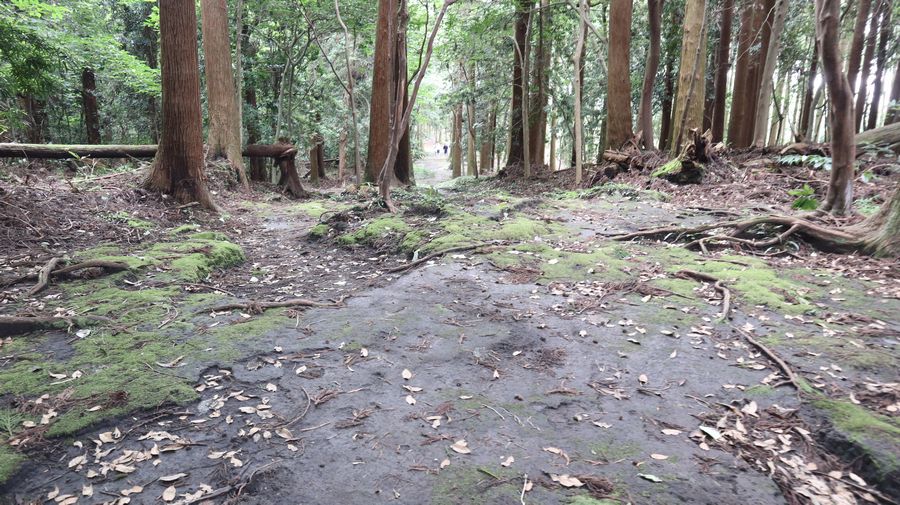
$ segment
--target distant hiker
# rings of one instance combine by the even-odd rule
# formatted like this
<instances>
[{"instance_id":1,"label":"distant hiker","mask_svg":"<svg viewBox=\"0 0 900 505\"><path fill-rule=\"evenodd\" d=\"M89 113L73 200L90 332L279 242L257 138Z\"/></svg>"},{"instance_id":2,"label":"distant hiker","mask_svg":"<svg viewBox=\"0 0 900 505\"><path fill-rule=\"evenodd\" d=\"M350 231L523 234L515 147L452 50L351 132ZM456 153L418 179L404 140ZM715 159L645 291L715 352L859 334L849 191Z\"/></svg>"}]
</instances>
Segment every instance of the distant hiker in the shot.
<instances>
[{"instance_id":1,"label":"distant hiker","mask_svg":"<svg viewBox=\"0 0 900 505\"><path fill-rule=\"evenodd\" d=\"M447 155L448 151L448 147L445 143L445 145L443 145L443 151L445 156Z\"/></svg>"}]
</instances>

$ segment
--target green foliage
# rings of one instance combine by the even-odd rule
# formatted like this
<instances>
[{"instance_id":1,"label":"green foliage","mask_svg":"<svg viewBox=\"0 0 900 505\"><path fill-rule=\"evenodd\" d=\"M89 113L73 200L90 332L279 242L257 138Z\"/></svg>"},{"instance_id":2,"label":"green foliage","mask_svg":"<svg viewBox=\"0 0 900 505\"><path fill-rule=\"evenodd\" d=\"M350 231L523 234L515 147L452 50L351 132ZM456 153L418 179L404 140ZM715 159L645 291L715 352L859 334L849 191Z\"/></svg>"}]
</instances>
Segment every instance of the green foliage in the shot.
<instances>
[{"instance_id":1,"label":"green foliage","mask_svg":"<svg viewBox=\"0 0 900 505\"><path fill-rule=\"evenodd\" d=\"M810 211L818 208L819 202L815 197L815 191L807 183L801 188L788 191L788 195L796 197L796 198L792 204L792 208L802 210L806 210Z\"/></svg>"},{"instance_id":2,"label":"green foliage","mask_svg":"<svg viewBox=\"0 0 900 505\"><path fill-rule=\"evenodd\" d=\"M778 158L776 162L781 165L792 166L808 166L817 170L823 169L830 172L832 165L832 158L818 155L785 155Z\"/></svg>"}]
</instances>

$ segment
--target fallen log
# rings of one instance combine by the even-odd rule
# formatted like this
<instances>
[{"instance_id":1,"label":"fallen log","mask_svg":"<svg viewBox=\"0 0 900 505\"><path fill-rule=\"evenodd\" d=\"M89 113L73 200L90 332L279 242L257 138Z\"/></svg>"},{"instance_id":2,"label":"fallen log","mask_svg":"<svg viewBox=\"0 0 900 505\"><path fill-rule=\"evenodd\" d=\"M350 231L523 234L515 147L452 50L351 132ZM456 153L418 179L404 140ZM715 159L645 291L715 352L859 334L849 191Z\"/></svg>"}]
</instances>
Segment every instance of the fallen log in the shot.
<instances>
[{"instance_id":1,"label":"fallen log","mask_svg":"<svg viewBox=\"0 0 900 505\"><path fill-rule=\"evenodd\" d=\"M857 147L861 147L868 145L886 146L896 153L900 153L900 122L861 132L855 136Z\"/></svg>"}]
</instances>

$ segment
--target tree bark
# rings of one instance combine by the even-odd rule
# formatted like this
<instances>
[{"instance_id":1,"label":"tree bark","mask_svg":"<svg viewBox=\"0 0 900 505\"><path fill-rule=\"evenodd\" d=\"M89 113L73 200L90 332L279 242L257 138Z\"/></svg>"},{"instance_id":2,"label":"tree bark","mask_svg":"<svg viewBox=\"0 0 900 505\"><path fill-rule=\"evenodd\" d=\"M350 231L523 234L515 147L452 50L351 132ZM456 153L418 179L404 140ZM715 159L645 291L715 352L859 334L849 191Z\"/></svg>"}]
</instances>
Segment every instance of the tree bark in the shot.
<instances>
[{"instance_id":1,"label":"tree bark","mask_svg":"<svg viewBox=\"0 0 900 505\"><path fill-rule=\"evenodd\" d=\"M607 103L607 123L606 148L618 149L633 137L631 110L630 50L631 28L633 5L632 0L611 0L610 4L609 29L609 49Z\"/></svg>"},{"instance_id":2,"label":"tree bark","mask_svg":"<svg viewBox=\"0 0 900 505\"><path fill-rule=\"evenodd\" d=\"M494 138L496 126L496 109L492 108L488 115L487 123L482 127L481 136L480 163L480 173L485 174L492 172L493 162Z\"/></svg>"},{"instance_id":3,"label":"tree bark","mask_svg":"<svg viewBox=\"0 0 900 505\"><path fill-rule=\"evenodd\" d=\"M879 114L879 109L883 92L883 82L887 57L887 48L892 32L891 18L892 16L892 1L888 0L882 1L882 18L876 58L876 62L875 79L873 87L873 97L867 122L866 129L869 130L876 128Z\"/></svg>"},{"instance_id":4,"label":"tree bark","mask_svg":"<svg viewBox=\"0 0 900 505\"><path fill-rule=\"evenodd\" d=\"M705 18L706 0L686 0L682 47L676 98L673 117L674 126L672 130L670 152L676 155L680 153L682 142L692 141L687 133L692 129L702 128L705 90L706 36L706 27Z\"/></svg>"},{"instance_id":5,"label":"tree bark","mask_svg":"<svg viewBox=\"0 0 900 505\"><path fill-rule=\"evenodd\" d=\"M154 70L158 68L158 37L156 32L153 27L145 24L142 29L142 35L146 43L146 51L144 55L148 67ZM150 125L150 134L152 141L158 143L160 139L160 127L161 121L158 104L157 97L151 94L147 99L148 114ZM142 15L145 19L151 16L153 7L157 4L153 3L145 3Z\"/></svg>"},{"instance_id":6,"label":"tree bark","mask_svg":"<svg viewBox=\"0 0 900 505\"><path fill-rule=\"evenodd\" d=\"M216 209L215 205L207 188L204 167L198 50L196 37L197 21L194 3L180 0L159 0L159 16L162 62L162 125L161 140L148 177L144 184L148 189L172 195L177 202L184 203L198 202L203 208Z\"/></svg>"},{"instance_id":7,"label":"tree bark","mask_svg":"<svg viewBox=\"0 0 900 505\"><path fill-rule=\"evenodd\" d=\"M583 64L582 57L584 53L586 39L590 5L589 0L580 0L579 5L580 14L577 26L576 45L574 56L575 102L574 107L575 126L573 150L575 173L575 186L579 187L582 183L583 173L583 147L584 143L583 132L582 100L583 78Z\"/></svg>"},{"instance_id":8,"label":"tree bark","mask_svg":"<svg viewBox=\"0 0 900 505\"><path fill-rule=\"evenodd\" d=\"M869 16L871 8L871 0L859 0L852 39L851 44L849 49L847 77L852 91L857 89L857 79L860 68L865 38L865 29Z\"/></svg>"},{"instance_id":9,"label":"tree bark","mask_svg":"<svg viewBox=\"0 0 900 505\"><path fill-rule=\"evenodd\" d=\"M656 74L658 70L660 58L661 30L661 21L663 0L647 0L648 8L649 38L649 48L642 89L640 106L638 116L638 128L642 133L642 140L644 147L650 149L654 148L653 121L652 100ZM733 0L726 0L726 2L733 2Z\"/></svg>"},{"instance_id":10,"label":"tree bark","mask_svg":"<svg viewBox=\"0 0 900 505\"><path fill-rule=\"evenodd\" d=\"M544 147L546 143L546 128L547 108L549 93L549 77L552 47L550 33L550 7L549 0L540 0L540 11L538 19L538 46L534 58L535 64L532 76L532 81L536 87L535 92L530 100L532 105L530 113L530 129L529 151L540 166L544 163Z\"/></svg>"},{"instance_id":11,"label":"tree bark","mask_svg":"<svg viewBox=\"0 0 900 505\"><path fill-rule=\"evenodd\" d=\"M875 9L870 16L868 32L865 39L865 47L862 66L860 70L859 84L857 89L855 113L855 131L859 132L861 128L866 106L868 90L868 82L872 64L874 59L878 28L879 14L881 7L882 1L877 1Z\"/></svg>"},{"instance_id":12,"label":"tree bark","mask_svg":"<svg viewBox=\"0 0 900 505\"><path fill-rule=\"evenodd\" d=\"M379 171L388 155L392 108L394 104L394 88L393 84L394 64L396 53L395 46L397 34L396 0L378 0L378 19L376 27L374 66L370 104L370 120L368 150L368 157L365 176L366 182L375 182Z\"/></svg>"},{"instance_id":13,"label":"tree bark","mask_svg":"<svg viewBox=\"0 0 900 505\"><path fill-rule=\"evenodd\" d=\"M664 74L664 87L661 105L661 117L660 136L658 150L666 150L669 144L669 138L671 137L672 125L672 107L674 99L674 95L675 79L672 60L667 59Z\"/></svg>"},{"instance_id":14,"label":"tree bark","mask_svg":"<svg viewBox=\"0 0 900 505\"><path fill-rule=\"evenodd\" d=\"M99 144L101 140L100 122L96 92L96 86L95 75L92 69L86 67L82 71L81 79L82 81L82 103L87 142L90 144Z\"/></svg>"},{"instance_id":15,"label":"tree bark","mask_svg":"<svg viewBox=\"0 0 900 505\"><path fill-rule=\"evenodd\" d=\"M201 19L206 78L209 124L207 141L210 155L214 157L225 157L233 167L244 189L250 190L241 155L241 127L233 74L229 39L228 16L226 0L201 0Z\"/></svg>"},{"instance_id":16,"label":"tree bark","mask_svg":"<svg viewBox=\"0 0 900 505\"><path fill-rule=\"evenodd\" d=\"M853 94L848 80L843 71L843 65L840 48L839 8L840 0L815 0L816 20L816 31L821 53L824 76L832 106L831 121L832 142L832 165L831 176L825 201L821 209L839 216L850 212L852 203L855 154L855 145L853 121Z\"/></svg>"},{"instance_id":17,"label":"tree bark","mask_svg":"<svg viewBox=\"0 0 900 505\"><path fill-rule=\"evenodd\" d=\"M815 80L818 72L818 62L819 58L818 41L812 42L812 54L810 62L810 66L807 74L806 85L802 101L801 109L798 127L798 135L796 140L800 142L806 142L810 134L813 105L813 96L815 84Z\"/></svg>"},{"instance_id":18,"label":"tree bark","mask_svg":"<svg viewBox=\"0 0 900 505\"><path fill-rule=\"evenodd\" d=\"M404 110L408 104L408 97L407 40L408 13L406 0L399 0L398 25L395 46L396 53L394 61L394 72L392 86L398 96L394 96L395 103L399 102ZM406 185L412 184L412 169L413 171L409 124L402 133L398 147L397 158L394 164L394 175L399 183Z\"/></svg>"},{"instance_id":19,"label":"tree bark","mask_svg":"<svg viewBox=\"0 0 900 505\"><path fill-rule=\"evenodd\" d=\"M756 57L754 48L760 41L760 35L766 15L763 0L748 0L741 12L741 26L738 37L738 43L732 100L728 130L728 143L735 147L748 147L752 142L756 109L756 100L758 96L758 84L757 80L760 58Z\"/></svg>"},{"instance_id":20,"label":"tree bark","mask_svg":"<svg viewBox=\"0 0 900 505\"><path fill-rule=\"evenodd\" d=\"M526 50L530 19L533 0L518 0L515 21L515 30L513 54L512 98L510 122L510 134L511 132L507 165L515 165L524 161L524 150L523 133L524 129L523 112L523 105L528 94L527 83L528 79L524 72L522 57Z\"/></svg>"},{"instance_id":21,"label":"tree bark","mask_svg":"<svg viewBox=\"0 0 900 505\"><path fill-rule=\"evenodd\" d=\"M456 178L462 176L462 114L463 104L458 104L454 107L453 114L453 119L452 138L450 151L452 178Z\"/></svg>"},{"instance_id":22,"label":"tree bark","mask_svg":"<svg viewBox=\"0 0 900 505\"><path fill-rule=\"evenodd\" d=\"M895 69L892 88L888 104L888 112L887 112L884 124L885 126L900 122L900 60L898 60L897 68Z\"/></svg>"},{"instance_id":23,"label":"tree bark","mask_svg":"<svg viewBox=\"0 0 900 505\"><path fill-rule=\"evenodd\" d=\"M758 92L754 125L754 146L761 147L766 144L772 99L774 90L773 85L773 78L776 64L781 51L780 39L783 31L789 4L789 0L776 0L767 50L764 60Z\"/></svg>"}]
</instances>

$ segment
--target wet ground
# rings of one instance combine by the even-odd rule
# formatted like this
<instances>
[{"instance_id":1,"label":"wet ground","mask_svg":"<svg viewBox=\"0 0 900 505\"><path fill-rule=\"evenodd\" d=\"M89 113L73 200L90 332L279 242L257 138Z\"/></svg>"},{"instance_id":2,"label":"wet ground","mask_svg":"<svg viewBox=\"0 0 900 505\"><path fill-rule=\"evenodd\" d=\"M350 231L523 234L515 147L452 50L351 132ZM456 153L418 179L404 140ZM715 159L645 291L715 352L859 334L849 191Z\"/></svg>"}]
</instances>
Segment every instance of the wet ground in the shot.
<instances>
[{"instance_id":1,"label":"wet ground","mask_svg":"<svg viewBox=\"0 0 900 505\"><path fill-rule=\"evenodd\" d=\"M896 397L899 290L881 275L890 265L871 259L872 275L844 272L834 263L805 268L784 258L764 259L727 254L709 258L659 244L612 244L609 235L672 222L697 223L717 218L710 212L680 209L651 197L550 198L524 204L515 197L447 190L448 204L503 221L519 218L559 225L553 236L519 237L493 249L454 253L405 272L387 272L408 259L382 242L345 247L328 239L310 241L308 231L353 203L326 200L319 208L277 201L234 207L246 220L223 231L248 255L243 264L205 280L221 291L202 302L173 301L175 325L156 328L174 339L200 339L207 350L176 361L147 357L147 368L191 385L197 399L115 417L56 439L32 440L27 460L3 489L0 502L117 503L236 503L633 504L848 503L895 500L898 448ZM278 300L293 297L341 301L336 307L212 312L210 306L240 300ZM719 275L733 289L733 312L723 319L721 295L709 284L677 278L674 273L689 266ZM216 353L212 338L220 324L234 328L230 353ZM779 365L746 336L785 361L802 380L799 392ZM419 178L420 185L439 183L439 160L426 160L436 170ZM48 345L56 361L65 362L64 346ZM28 354L15 347L0 369ZM44 345L68 337L44 335Z\"/></svg>"}]
</instances>

